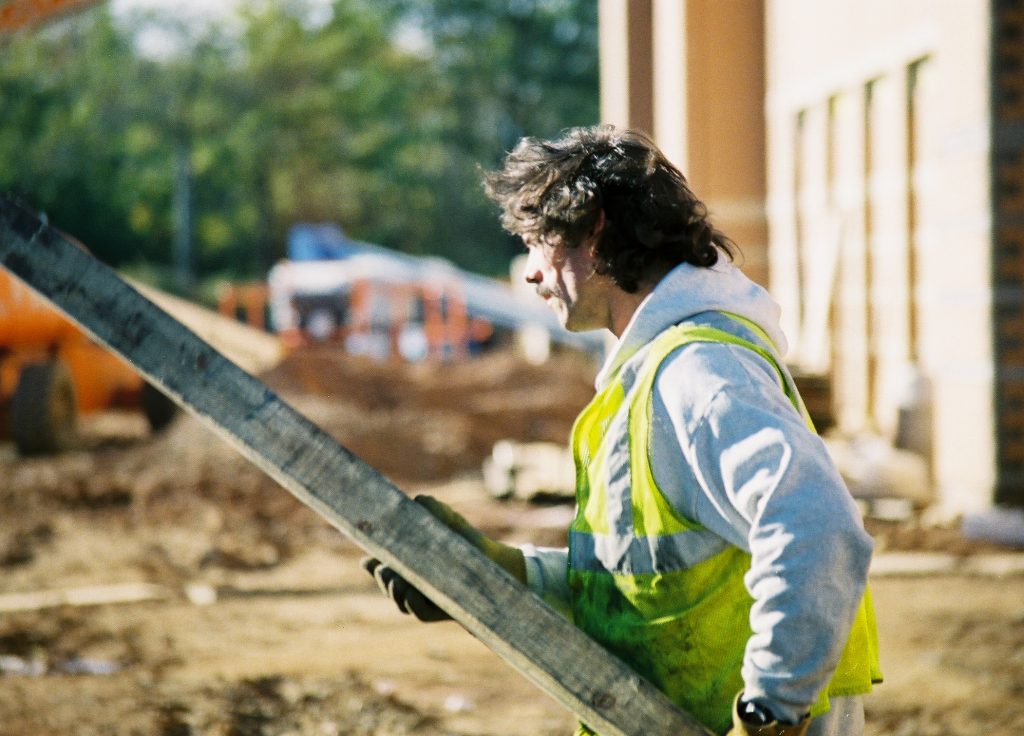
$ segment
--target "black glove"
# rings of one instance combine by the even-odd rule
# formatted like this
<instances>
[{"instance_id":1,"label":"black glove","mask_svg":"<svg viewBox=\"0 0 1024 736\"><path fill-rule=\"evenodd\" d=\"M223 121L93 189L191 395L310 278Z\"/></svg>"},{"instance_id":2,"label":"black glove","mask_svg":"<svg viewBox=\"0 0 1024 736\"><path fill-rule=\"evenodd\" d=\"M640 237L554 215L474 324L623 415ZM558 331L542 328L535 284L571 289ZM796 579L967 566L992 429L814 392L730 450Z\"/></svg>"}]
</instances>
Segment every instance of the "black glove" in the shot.
<instances>
[{"instance_id":1,"label":"black glove","mask_svg":"<svg viewBox=\"0 0 1024 736\"><path fill-rule=\"evenodd\" d=\"M475 546L489 558L522 583L526 583L525 559L521 550L491 539L472 526L467 520L445 504L430 496L420 495L415 500L451 529ZM361 566L373 576L382 592L393 600L402 613L411 614L421 621L428 622L450 620L451 616L445 612L391 568L375 558L368 557L361 559Z\"/></svg>"},{"instance_id":2,"label":"black glove","mask_svg":"<svg viewBox=\"0 0 1024 736\"><path fill-rule=\"evenodd\" d=\"M421 622L433 622L451 620L451 616L440 608L409 583L394 570L373 557L364 557L360 562L362 568L372 575L381 591L387 596L392 599L401 612L412 615Z\"/></svg>"}]
</instances>

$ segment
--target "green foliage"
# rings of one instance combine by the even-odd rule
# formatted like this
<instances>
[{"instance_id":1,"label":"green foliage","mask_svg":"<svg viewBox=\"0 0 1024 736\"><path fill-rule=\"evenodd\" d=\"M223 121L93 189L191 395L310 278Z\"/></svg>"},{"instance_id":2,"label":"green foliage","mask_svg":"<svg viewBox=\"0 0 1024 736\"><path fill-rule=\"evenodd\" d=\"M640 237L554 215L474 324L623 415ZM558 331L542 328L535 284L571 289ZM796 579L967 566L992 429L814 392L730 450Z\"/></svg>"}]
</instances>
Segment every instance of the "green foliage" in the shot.
<instances>
[{"instance_id":1,"label":"green foliage","mask_svg":"<svg viewBox=\"0 0 1024 736\"><path fill-rule=\"evenodd\" d=\"M261 278L271 263L283 255L287 228L299 221L336 221L352 236L410 252L441 255L480 272L503 272L513 251L480 187L478 167L493 167L522 134L549 136L568 126L597 121L596 3L589 0L337 0L319 20L302 0L269 1L246 5L234 23L191 26L170 16L148 16L142 28L159 31L175 45L171 53L152 57L138 47L139 32L112 18L103 6L43 29L0 40L0 190L14 191L113 265L148 264L166 274L174 264L176 165L187 164L191 211L192 266L198 274Z\"/></svg>"}]
</instances>

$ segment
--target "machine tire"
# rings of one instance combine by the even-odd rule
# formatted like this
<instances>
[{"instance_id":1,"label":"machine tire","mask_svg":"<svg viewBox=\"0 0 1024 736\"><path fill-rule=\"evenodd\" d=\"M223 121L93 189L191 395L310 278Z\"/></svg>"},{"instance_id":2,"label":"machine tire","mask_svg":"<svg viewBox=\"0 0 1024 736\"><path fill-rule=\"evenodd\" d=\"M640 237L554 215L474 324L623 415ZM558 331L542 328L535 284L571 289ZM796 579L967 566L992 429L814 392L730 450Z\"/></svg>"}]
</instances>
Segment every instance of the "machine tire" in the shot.
<instances>
[{"instance_id":1,"label":"machine tire","mask_svg":"<svg viewBox=\"0 0 1024 736\"><path fill-rule=\"evenodd\" d=\"M150 383L144 382L140 392L139 400L141 409L148 422L150 429L154 432L158 432L167 427L178 413L178 405Z\"/></svg>"},{"instance_id":2,"label":"machine tire","mask_svg":"<svg viewBox=\"0 0 1024 736\"><path fill-rule=\"evenodd\" d=\"M74 385L69 371L65 364L57 360L27 364L22 368L11 403L11 435L20 453L26 455L50 454L73 447L77 437L77 408Z\"/></svg>"}]
</instances>

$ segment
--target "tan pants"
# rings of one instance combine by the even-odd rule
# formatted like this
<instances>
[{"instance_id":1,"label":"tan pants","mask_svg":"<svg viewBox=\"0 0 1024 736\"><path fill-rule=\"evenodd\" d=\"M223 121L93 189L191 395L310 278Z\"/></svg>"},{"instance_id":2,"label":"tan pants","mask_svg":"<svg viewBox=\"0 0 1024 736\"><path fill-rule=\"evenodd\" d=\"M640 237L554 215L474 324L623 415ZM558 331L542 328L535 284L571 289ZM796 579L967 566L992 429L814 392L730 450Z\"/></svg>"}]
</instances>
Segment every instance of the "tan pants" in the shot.
<instances>
[{"instance_id":1,"label":"tan pants","mask_svg":"<svg viewBox=\"0 0 1024 736\"><path fill-rule=\"evenodd\" d=\"M830 698L831 707L830 711L812 720L806 736L863 736L865 722L862 696L847 696Z\"/></svg>"}]
</instances>

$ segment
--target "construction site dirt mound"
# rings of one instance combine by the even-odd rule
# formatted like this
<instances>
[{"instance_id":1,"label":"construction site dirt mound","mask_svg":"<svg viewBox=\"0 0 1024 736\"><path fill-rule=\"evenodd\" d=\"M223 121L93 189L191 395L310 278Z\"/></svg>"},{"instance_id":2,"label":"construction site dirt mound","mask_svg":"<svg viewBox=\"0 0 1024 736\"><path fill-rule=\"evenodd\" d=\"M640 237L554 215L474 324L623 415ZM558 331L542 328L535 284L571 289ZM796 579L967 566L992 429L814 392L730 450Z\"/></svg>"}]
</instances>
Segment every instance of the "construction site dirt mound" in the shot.
<instances>
[{"instance_id":1,"label":"construction site dirt mound","mask_svg":"<svg viewBox=\"0 0 1024 736\"><path fill-rule=\"evenodd\" d=\"M447 364L383 362L347 354L330 347L313 347L294 352L262 379L357 455L398 482L436 481L477 470L498 440L567 442L573 419L593 395L593 380L598 366L591 360L574 353L560 355L541 365L532 365L508 351L496 351L468 361Z\"/></svg>"}]
</instances>

